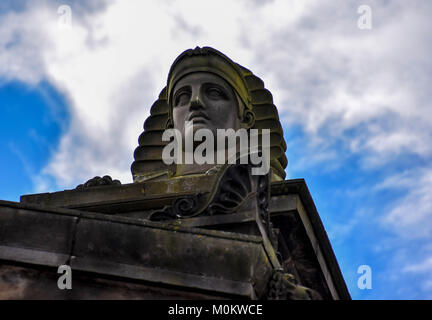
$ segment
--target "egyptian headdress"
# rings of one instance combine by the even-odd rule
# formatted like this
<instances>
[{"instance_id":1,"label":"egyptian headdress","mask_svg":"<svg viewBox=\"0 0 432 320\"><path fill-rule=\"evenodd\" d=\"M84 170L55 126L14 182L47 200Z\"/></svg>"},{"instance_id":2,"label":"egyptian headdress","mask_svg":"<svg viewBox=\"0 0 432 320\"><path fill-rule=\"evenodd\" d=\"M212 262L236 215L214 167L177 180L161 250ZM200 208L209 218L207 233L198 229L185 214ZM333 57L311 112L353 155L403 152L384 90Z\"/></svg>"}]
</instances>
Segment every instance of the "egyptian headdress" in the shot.
<instances>
[{"instance_id":1,"label":"egyptian headdress","mask_svg":"<svg viewBox=\"0 0 432 320\"><path fill-rule=\"evenodd\" d=\"M170 69L166 86L161 92L158 99L154 102L150 110L150 115L144 123L144 130L139 137L139 144L134 153L134 161L131 166L134 182L139 182L164 176L173 176L176 170L176 165L166 165L162 159L162 150L169 143L162 140L163 132L172 126L170 101L174 84L182 77L188 74L196 72L211 72L221 77L229 83L241 101L245 109L254 121L250 129L270 129L270 166L272 170L272 180L283 180L286 175L284 170L287 166L286 149L286 144L283 137L283 130L279 120L279 116L271 94L265 87L263 81L246 68L236 63L220 52L210 47L197 48L184 51L174 62Z\"/></svg>"}]
</instances>

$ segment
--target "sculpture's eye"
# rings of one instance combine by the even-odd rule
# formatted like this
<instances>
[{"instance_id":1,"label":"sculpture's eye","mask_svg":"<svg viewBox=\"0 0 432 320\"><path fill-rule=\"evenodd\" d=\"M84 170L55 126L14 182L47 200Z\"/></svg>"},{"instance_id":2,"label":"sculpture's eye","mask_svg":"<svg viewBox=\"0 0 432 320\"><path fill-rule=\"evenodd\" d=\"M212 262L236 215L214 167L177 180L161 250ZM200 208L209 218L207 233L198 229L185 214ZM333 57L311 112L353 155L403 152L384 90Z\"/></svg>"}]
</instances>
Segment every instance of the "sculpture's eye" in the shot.
<instances>
[{"instance_id":1,"label":"sculpture's eye","mask_svg":"<svg viewBox=\"0 0 432 320\"><path fill-rule=\"evenodd\" d=\"M227 96L223 89L220 88L215 86L210 86L206 88L206 95L211 99L216 100L223 99L227 99Z\"/></svg>"},{"instance_id":2,"label":"sculpture's eye","mask_svg":"<svg viewBox=\"0 0 432 320\"><path fill-rule=\"evenodd\" d=\"M177 106L181 106L185 105L189 103L191 97L191 93L190 89L186 88L182 88L176 92L174 100L174 105Z\"/></svg>"}]
</instances>

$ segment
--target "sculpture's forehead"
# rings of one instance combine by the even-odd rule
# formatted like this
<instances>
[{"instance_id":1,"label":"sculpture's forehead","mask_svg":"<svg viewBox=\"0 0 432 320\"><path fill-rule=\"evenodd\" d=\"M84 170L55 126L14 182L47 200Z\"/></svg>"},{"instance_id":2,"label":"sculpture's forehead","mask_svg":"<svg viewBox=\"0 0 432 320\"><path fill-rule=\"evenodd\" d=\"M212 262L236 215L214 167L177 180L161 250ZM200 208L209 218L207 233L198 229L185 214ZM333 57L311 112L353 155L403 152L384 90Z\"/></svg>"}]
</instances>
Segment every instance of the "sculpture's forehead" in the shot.
<instances>
[{"instance_id":1,"label":"sculpture's forehead","mask_svg":"<svg viewBox=\"0 0 432 320\"><path fill-rule=\"evenodd\" d=\"M213 73L209 72L196 72L185 75L175 83L174 87L174 92L178 89L188 85L197 85L207 83L212 83L217 84L224 87L228 90L232 90L231 86L226 80L219 76Z\"/></svg>"}]
</instances>

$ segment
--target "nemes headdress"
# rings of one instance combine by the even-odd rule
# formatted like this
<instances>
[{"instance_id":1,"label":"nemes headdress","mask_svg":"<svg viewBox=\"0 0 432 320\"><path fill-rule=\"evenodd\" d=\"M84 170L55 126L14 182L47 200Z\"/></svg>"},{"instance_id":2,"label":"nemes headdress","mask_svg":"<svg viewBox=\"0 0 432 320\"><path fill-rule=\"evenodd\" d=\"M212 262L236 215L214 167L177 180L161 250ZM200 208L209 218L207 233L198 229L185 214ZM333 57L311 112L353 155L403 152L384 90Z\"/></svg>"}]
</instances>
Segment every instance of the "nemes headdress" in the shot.
<instances>
[{"instance_id":1,"label":"nemes headdress","mask_svg":"<svg viewBox=\"0 0 432 320\"><path fill-rule=\"evenodd\" d=\"M241 67L232 61L226 56L213 48L207 47L202 48L198 47L197 48L188 50L181 54L174 62L169 72L167 84L167 92L168 104L171 105L172 91L177 81L189 74L199 72L207 72L215 74L227 81L235 91L242 101L246 108L251 109L252 107L249 93L246 82L242 76L242 72Z\"/></svg>"},{"instance_id":2,"label":"nemes headdress","mask_svg":"<svg viewBox=\"0 0 432 320\"><path fill-rule=\"evenodd\" d=\"M175 172L175 165L169 166L162 161L162 151L168 142L162 141L162 134L171 124L171 107L172 91L177 81L188 74L198 72L208 72L218 75L230 84L246 109L253 113L255 120L251 129L270 129L270 166L276 179L283 180L286 175L284 170L287 165L287 159L285 155L286 145L283 136L283 130L280 123L277 110L273 103L272 94L265 88L262 80L254 75L251 71L234 62L222 53L210 47L197 48L187 50L177 57L170 69L166 86L161 92L157 101L152 105L149 116L144 123L144 131L139 138L139 146L135 149L134 156L135 160L132 164L131 169L134 181L139 182L154 177L165 172Z\"/></svg>"}]
</instances>

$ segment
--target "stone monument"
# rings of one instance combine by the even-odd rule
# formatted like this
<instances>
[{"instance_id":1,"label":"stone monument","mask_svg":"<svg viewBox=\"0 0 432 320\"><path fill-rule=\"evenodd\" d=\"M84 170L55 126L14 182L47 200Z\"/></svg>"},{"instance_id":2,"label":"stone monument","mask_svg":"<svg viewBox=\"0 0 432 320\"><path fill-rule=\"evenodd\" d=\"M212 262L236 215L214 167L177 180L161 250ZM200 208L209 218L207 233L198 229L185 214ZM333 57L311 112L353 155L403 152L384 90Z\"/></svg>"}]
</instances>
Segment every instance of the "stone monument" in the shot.
<instances>
[{"instance_id":1,"label":"stone monument","mask_svg":"<svg viewBox=\"0 0 432 320\"><path fill-rule=\"evenodd\" d=\"M124 185L108 176L94 178L72 190L22 196L20 203L0 201L0 298L111 299L351 299L319 216L304 180L285 180L286 146L277 110L273 103L272 96L261 79L217 50L207 47L184 51L171 66L166 86L152 106L136 148L131 168L134 183ZM60 290L58 284L58 269L60 265L70 267L73 277L71 290Z\"/></svg>"}]
</instances>

